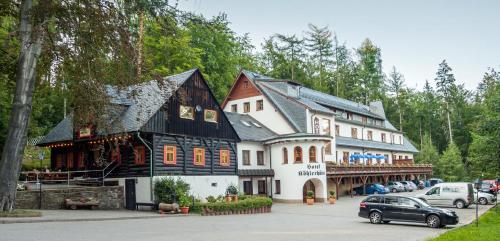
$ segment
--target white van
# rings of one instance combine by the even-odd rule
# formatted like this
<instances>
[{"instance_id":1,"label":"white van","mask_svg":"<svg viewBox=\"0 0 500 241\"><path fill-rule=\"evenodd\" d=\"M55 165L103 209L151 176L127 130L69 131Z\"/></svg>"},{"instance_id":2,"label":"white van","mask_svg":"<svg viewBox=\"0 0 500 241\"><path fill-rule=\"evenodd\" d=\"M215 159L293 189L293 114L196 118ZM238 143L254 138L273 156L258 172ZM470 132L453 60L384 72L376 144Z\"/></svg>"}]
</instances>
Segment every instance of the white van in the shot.
<instances>
[{"instance_id":1,"label":"white van","mask_svg":"<svg viewBox=\"0 0 500 241\"><path fill-rule=\"evenodd\" d=\"M462 208L466 208L474 201L473 194L474 194L473 187L472 183L438 183L428 191L424 194L418 195L417 197L431 205L440 206L454 206L460 209Z\"/></svg>"}]
</instances>

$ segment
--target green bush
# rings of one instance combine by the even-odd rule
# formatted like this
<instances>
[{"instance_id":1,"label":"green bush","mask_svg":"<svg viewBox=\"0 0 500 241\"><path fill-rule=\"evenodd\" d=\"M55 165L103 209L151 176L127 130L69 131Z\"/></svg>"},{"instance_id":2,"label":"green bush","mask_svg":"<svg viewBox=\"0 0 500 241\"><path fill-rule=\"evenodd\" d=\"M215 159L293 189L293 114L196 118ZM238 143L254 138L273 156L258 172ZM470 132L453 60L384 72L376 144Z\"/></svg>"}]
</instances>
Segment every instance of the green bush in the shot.
<instances>
[{"instance_id":1,"label":"green bush","mask_svg":"<svg viewBox=\"0 0 500 241\"><path fill-rule=\"evenodd\" d=\"M208 195L206 199L208 203L213 203L217 202L217 199L213 196L210 195L209 197Z\"/></svg>"},{"instance_id":2,"label":"green bush","mask_svg":"<svg viewBox=\"0 0 500 241\"><path fill-rule=\"evenodd\" d=\"M168 203L173 203L178 200L178 201L184 198L188 198L188 194L190 189L190 185L179 178L175 179L171 177L163 177L156 181L154 185L154 191L157 202ZM173 200L176 198L177 200Z\"/></svg>"},{"instance_id":3,"label":"green bush","mask_svg":"<svg viewBox=\"0 0 500 241\"><path fill-rule=\"evenodd\" d=\"M314 192L312 191L307 191L307 195L306 193L307 198L313 198L314 196Z\"/></svg>"},{"instance_id":4,"label":"green bush","mask_svg":"<svg viewBox=\"0 0 500 241\"><path fill-rule=\"evenodd\" d=\"M272 199L267 197L245 197L244 199L237 202L221 202L207 203L201 204L201 208L206 210L209 212L216 212L237 211L242 211L249 210L254 208L271 207L272 205Z\"/></svg>"}]
</instances>

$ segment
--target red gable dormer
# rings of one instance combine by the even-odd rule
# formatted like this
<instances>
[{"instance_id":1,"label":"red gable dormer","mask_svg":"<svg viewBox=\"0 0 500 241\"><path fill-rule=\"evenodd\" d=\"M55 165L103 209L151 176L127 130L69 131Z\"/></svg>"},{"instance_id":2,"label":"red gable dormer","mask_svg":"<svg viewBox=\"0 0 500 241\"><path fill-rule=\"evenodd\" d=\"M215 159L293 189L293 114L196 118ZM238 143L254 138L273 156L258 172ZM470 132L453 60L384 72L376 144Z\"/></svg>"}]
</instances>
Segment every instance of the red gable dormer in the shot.
<instances>
[{"instance_id":1,"label":"red gable dormer","mask_svg":"<svg viewBox=\"0 0 500 241\"><path fill-rule=\"evenodd\" d=\"M233 85L225 99L222 105L222 108L226 108L225 107L228 101L247 98L250 97L258 96L263 95L255 85L252 80L247 77L242 71Z\"/></svg>"}]
</instances>

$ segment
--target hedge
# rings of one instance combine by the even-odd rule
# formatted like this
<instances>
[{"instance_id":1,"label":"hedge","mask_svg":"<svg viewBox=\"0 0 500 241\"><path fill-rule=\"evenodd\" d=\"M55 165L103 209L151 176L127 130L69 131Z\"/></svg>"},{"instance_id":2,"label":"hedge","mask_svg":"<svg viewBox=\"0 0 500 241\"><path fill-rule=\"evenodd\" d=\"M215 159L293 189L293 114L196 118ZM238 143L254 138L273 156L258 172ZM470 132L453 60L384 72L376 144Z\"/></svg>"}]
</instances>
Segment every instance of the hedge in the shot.
<instances>
[{"instance_id":1,"label":"hedge","mask_svg":"<svg viewBox=\"0 0 500 241\"><path fill-rule=\"evenodd\" d=\"M201 204L202 214L208 214L215 213L215 214L231 212L232 213L238 213L246 211L252 211L260 209L266 208L266 211L269 211L272 204L272 199L267 197L248 197L244 199L236 202L225 202L205 203Z\"/></svg>"}]
</instances>

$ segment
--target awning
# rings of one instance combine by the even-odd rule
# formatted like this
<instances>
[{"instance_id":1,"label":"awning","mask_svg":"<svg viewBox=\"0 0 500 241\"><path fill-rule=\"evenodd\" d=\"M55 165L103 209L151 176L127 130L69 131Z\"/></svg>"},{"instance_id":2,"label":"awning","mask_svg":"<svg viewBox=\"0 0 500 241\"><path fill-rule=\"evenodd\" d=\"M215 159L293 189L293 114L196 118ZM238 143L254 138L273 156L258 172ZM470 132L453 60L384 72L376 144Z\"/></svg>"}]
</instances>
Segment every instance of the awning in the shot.
<instances>
[{"instance_id":1,"label":"awning","mask_svg":"<svg viewBox=\"0 0 500 241\"><path fill-rule=\"evenodd\" d=\"M270 177L274 176L274 170L272 169L239 169L238 172L238 176L247 176L262 177L266 177L266 176Z\"/></svg>"},{"instance_id":2,"label":"awning","mask_svg":"<svg viewBox=\"0 0 500 241\"><path fill-rule=\"evenodd\" d=\"M380 155L371 155L365 154L367 155L363 154L351 154L349 160L351 161L363 158L367 158L380 159L384 159L387 157Z\"/></svg>"}]
</instances>

